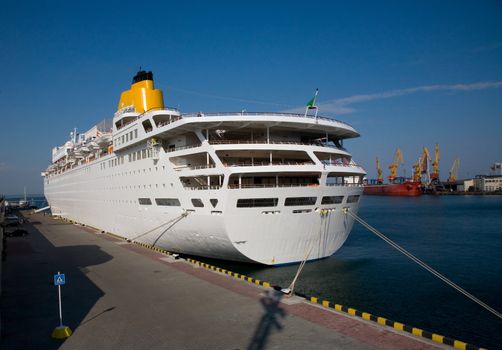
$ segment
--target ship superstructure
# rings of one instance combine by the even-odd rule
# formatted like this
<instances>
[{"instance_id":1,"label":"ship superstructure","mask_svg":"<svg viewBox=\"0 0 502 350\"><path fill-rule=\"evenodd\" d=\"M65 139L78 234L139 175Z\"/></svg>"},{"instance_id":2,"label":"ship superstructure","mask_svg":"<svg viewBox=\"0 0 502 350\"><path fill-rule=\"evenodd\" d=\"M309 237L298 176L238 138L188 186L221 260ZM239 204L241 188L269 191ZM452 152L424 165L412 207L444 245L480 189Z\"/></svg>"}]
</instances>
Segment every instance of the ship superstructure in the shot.
<instances>
[{"instance_id":1,"label":"ship superstructure","mask_svg":"<svg viewBox=\"0 0 502 350\"><path fill-rule=\"evenodd\" d=\"M285 113L252 113L246 112L181 114L177 109L164 107L162 92L154 88L152 73L141 71L134 77L131 89L123 93L112 122L102 122L82 135L72 134L70 141L53 150L53 162L44 174L44 190L53 214L131 239L162 247L170 251L215 258L275 265L322 258L332 255L345 242L354 221L341 210L347 207L357 213L365 171L353 161L351 156L343 146L343 140L360 136L350 125L333 119Z\"/></svg>"}]
</instances>

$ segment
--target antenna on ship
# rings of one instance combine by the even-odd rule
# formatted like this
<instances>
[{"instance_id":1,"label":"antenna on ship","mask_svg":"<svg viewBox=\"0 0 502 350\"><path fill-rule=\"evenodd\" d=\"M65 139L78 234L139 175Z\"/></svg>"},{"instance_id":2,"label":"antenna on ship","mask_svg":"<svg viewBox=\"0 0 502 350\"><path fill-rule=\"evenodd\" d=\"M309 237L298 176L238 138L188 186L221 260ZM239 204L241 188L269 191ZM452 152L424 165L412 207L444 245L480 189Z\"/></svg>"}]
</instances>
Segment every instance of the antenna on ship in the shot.
<instances>
[{"instance_id":1,"label":"antenna on ship","mask_svg":"<svg viewBox=\"0 0 502 350\"><path fill-rule=\"evenodd\" d=\"M72 132L70 132L70 138L73 143L76 144L77 136L77 128L74 128Z\"/></svg>"}]
</instances>

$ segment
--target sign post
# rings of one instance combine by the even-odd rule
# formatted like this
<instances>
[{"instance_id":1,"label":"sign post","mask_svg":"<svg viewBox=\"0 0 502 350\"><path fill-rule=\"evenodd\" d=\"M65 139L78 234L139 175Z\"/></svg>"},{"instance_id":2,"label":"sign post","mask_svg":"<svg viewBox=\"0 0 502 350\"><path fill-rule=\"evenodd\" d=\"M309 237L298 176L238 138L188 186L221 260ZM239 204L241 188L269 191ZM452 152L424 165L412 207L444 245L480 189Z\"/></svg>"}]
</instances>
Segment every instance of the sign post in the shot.
<instances>
[{"instance_id":1,"label":"sign post","mask_svg":"<svg viewBox=\"0 0 502 350\"><path fill-rule=\"evenodd\" d=\"M72 330L68 327L63 325L62 320L62 313L61 290L61 286L65 284L65 275L59 272L54 275L54 285L58 287L59 310L59 326L54 329L52 333L52 338L59 339L64 339L72 335Z\"/></svg>"}]
</instances>

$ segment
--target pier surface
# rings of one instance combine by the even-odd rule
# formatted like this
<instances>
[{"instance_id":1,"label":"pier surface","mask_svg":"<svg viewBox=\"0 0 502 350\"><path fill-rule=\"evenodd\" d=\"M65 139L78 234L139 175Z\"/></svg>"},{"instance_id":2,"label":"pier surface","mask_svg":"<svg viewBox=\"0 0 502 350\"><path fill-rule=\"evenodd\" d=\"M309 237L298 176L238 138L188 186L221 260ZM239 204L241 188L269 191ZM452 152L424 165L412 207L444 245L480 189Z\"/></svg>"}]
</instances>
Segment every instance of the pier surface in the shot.
<instances>
[{"instance_id":1,"label":"pier surface","mask_svg":"<svg viewBox=\"0 0 502 350\"><path fill-rule=\"evenodd\" d=\"M8 239L7 258L3 265L2 326L1 349L254 349L426 349L449 348L372 323L301 301L286 300L272 290L200 268L181 260L173 261L165 255L96 231L92 229L71 224L41 214L25 215L30 221L26 226L29 236ZM63 323L73 330L73 335L64 341L51 339L51 331L59 325L57 289L53 284L53 275L59 271L66 274L66 283L62 288L63 310Z\"/></svg>"}]
</instances>

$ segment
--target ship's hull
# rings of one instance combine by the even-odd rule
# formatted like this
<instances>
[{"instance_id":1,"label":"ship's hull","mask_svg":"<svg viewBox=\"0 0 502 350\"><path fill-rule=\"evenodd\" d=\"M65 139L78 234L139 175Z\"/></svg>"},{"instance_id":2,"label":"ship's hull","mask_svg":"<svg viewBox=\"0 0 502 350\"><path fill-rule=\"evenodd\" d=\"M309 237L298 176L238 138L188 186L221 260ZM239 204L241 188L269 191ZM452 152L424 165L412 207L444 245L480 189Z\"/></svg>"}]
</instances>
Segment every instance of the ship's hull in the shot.
<instances>
[{"instance_id":1,"label":"ship's hull","mask_svg":"<svg viewBox=\"0 0 502 350\"><path fill-rule=\"evenodd\" d=\"M364 186L364 194L367 195L396 196L410 196L408 197L420 196L422 193L420 183L411 181L407 181L397 184L389 184L367 185Z\"/></svg>"},{"instance_id":2,"label":"ship's hull","mask_svg":"<svg viewBox=\"0 0 502 350\"><path fill-rule=\"evenodd\" d=\"M345 241L353 225L353 219L343 213L342 208L348 208L357 214L358 201L347 203L347 197L362 195L362 187L348 186L286 187L237 189L223 188L212 190L188 190L182 187L176 172L166 167L163 159L153 167L150 158L133 164L138 170L126 167L118 173L112 168L103 169L102 162L106 163L111 155L85 166L76 168L50 178L44 185L45 195L54 214L108 232L133 240L158 246L173 252L223 259L274 265L293 263L304 260L310 250L308 260L320 259L331 255L340 248ZM266 198L278 198L278 204L273 207L240 208L235 205L240 198ZM317 197L316 204L300 206L283 206L286 197ZM180 206L160 206L155 204L154 198L179 198ZM320 205L322 196L344 196L342 204ZM138 198L150 198L153 205L139 205ZM204 207L193 207L192 198L198 198L204 203Z\"/></svg>"}]
</instances>

